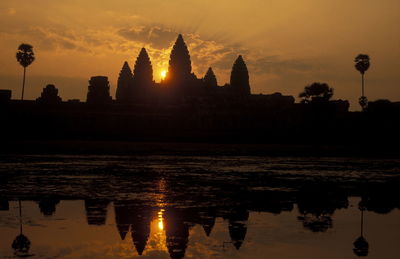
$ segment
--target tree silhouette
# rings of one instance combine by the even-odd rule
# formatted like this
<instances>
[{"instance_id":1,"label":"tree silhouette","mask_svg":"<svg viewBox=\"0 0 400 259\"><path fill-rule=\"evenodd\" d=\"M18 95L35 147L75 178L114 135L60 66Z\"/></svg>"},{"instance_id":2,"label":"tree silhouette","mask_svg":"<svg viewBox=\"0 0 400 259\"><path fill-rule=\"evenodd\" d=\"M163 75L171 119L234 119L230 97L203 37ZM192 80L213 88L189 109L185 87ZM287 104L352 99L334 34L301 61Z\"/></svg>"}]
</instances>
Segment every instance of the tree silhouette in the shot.
<instances>
[{"instance_id":1,"label":"tree silhouette","mask_svg":"<svg viewBox=\"0 0 400 259\"><path fill-rule=\"evenodd\" d=\"M190 78L192 69L191 64L190 54L181 34L179 34L171 52L168 71L167 78L173 82L177 83L177 81L183 80L183 82Z\"/></svg>"},{"instance_id":2,"label":"tree silhouette","mask_svg":"<svg viewBox=\"0 0 400 259\"><path fill-rule=\"evenodd\" d=\"M18 50L16 54L16 58L17 60L24 69L23 78L22 89L21 100L23 100L24 96L25 81L26 73L26 67L28 67L35 59L34 55L33 48L31 45L22 43L18 48Z\"/></svg>"},{"instance_id":3,"label":"tree silhouette","mask_svg":"<svg viewBox=\"0 0 400 259\"><path fill-rule=\"evenodd\" d=\"M215 75L211 67L209 67L208 70L205 75L203 79L204 84L208 87L217 87L217 80Z\"/></svg>"},{"instance_id":4,"label":"tree silhouette","mask_svg":"<svg viewBox=\"0 0 400 259\"><path fill-rule=\"evenodd\" d=\"M18 202L19 206L19 216L20 230L20 234L14 239L12 244L11 246L14 250L14 254L18 257L27 257L32 256L29 252L30 247L31 243L29 239L23 234L22 214L22 207L20 199Z\"/></svg>"},{"instance_id":5,"label":"tree silhouette","mask_svg":"<svg viewBox=\"0 0 400 259\"><path fill-rule=\"evenodd\" d=\"M315 82L305 87L303 92L299 93L299 97L304 99L301 101L304 103L309 103L315 101L329 101L329 100L333 95L333 88L331 88L325 83L323 83Z\"/></svg>"},{"instance_id":6,"label":"tree silhouette","mask_svg":"<svg viewBox=\"0 0 400 259\"><path fill-rule=\"evenodd\" d=\"M360 98L359 99L359 103L363 110L365 110L367 106L368 102L367 98L365 97L364 88L364 76L365 72L369 69L370 65L370 59L368 55L364 54L358 54L360 55L356 56L354 60L355 64L355 68L361 73L362 81L362 93Z\"/></svg>"},{"instance_id":7,"label":"tree silhouette","mask_svg":"<svg viewBox=\"0 0 400 259\"><path fill-rule=\"evenodd\" d=\"M119 74L117 85L116 96L116 100L119 102L125 102L129 100L130 98L130 92L132 85L133 79L133 75L131 70L127 62L125 61L121 70Z\"/></svg>"},{"instance_id":8,"label":"tree silhouette","mask_svg":"<svg viewBox=\"0 0 400 259\"><path fill-rule=\"evenodd\" d=\"M360 257L363 256L368 256L369 250L369 244L367 241L364 236L364 212L366 208L365 207L365 201L363 200L361 200L359 204L359 209L361 213L360 226L360 235L353 243L354 248L353 249L354 254Z\"/></svg>"},{"instance_id":9,"label":"tree silhouette","mask_svg":"<svg viewBox=\"0 0 400 259\"><path fill-rule=\"evenodd\" d=\"M249 76L247 67L241 55L239 55L233 65L230 80L230 84L234 92L239 93L237 94L249 95L250 93Z\"/></svg>"}]
</instances>

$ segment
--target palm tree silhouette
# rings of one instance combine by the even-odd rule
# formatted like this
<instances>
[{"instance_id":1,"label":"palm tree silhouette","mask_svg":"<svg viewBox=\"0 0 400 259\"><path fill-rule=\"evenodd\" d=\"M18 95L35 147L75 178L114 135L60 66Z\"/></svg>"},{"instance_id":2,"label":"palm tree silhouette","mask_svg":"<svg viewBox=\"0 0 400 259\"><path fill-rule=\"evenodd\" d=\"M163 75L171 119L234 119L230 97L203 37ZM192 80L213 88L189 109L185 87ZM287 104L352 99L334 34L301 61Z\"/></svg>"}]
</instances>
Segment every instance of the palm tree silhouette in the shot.
<instances>
[{"instance_id":1,"label":"palm tree silhouette","mask_svg":"<svg viewBox=\"0 0 400 259\"><path fill-rule=\"evenodd\" d=\"M17 60L24 69L23 80L22 89L21 100L23 100L24 94L25 81L26 71L26 67L30 65L35 59L34 55L33 48L31 45L22 43L18 48L18 50L16 54L16 58Z\"/></svg>"},{"instance_id":2,"label":"palm tree silhouette","mask_svg":"<svg viewBox=\"0 0 400 259\"><path fill-rule=\"evenodd\" d=\"M22 219L22 209L21 200L19 200L19 213L20 233L14 240L11 246L14 250L16 256L19 257L29 257L34 255L30 254L29 255L29 251L31 243L29 239L24 235L23 236Z\"/></svg>"},{"instance_id":3,"label":"palm tree silhouette","mask_svg":"<svg viewBox=\"0 0 400 259\"><path fill-rule=\"evenodd\" d=\"M368 256L369 250L369 244L365 238L364 235L364 215L365 207L362 201L361 201L359 205L359 209L361 212L361 218L360 223L361 221L360 232L360 236L354 241L353 246L354 246L353 250L354 254L360 257L367 256Z\"/></svg>"},{"instance_id":4,"label":"palm tree silhouette","mask_svg":"<svg viewBox=\"0 0 400 259\"><path fill-rule=\"evenodd\" d=\"M368 101L364 93L364 75L370 66L370 59L368 55L364 54L359 54L354 60L355 64L355 68L361 73L362 79L362 94L360 98L359 99L359 103L363 110L367 107Z\"/></svg>"}]
</instances>

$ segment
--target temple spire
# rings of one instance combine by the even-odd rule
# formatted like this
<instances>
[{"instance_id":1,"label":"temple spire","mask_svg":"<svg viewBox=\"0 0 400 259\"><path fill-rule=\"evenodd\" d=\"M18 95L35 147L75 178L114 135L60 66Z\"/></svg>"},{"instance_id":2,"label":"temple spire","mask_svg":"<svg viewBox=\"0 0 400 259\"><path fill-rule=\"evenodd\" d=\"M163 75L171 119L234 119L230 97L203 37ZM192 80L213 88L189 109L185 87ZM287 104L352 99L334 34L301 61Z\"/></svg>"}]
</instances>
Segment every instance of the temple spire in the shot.
<instances>
[{"instance_id":1,"label":"temple spire","mask_svg":"<svg viewBox=\"0 0 400 259\"><path fill-rule=\"evenodd\" d=\"M147 52L145 48L142 48L137 58L134 69L133 76L135 84L136 85L140 87L151 87L153 84L153 70L151 62Z\"/></svg>"},{"instance_id":2,"label":"temple spire","mask_svg":"<svg viewBox=\"0 0 400 259\"><path fill-rule=\"evenodd\" d=\"M168 74L168 79L173 82L178 84L186 81L190 78L192 69L190 55L186 44L185 43L181 34L179 34L171 52L169 63Z\"/></svg>"},{"instance_id":3,"label":"temple spire","mask_svg":"<svg viewBox=\"0 0 400 259\"><path fill-rule=\"evenodd\" d=\"M218 86L217 84L217 80L215 75L211 67L209 67L209 68L205 75L203 79L204 84L208 87L214 87Z\"/></svg>"},{"instance_id":4,"label":"temple spire","mask_svg":"<svg viewBox=\"0 0 400 259\"><path fill-rule=\"evenodd\" d=\"M249 75L247 67L241 55L239 55L233 65L230 80L230 84L234 92L241 95L250 95Z\"/></svg>"},{"instance_id":5,"label":"temple spire","mask_svg":"<svg viewBox=\"0 0 400 259\"><path fill-rule=\"evenodd\" d=\"M132 84L133 76L131 69L129 66L129 64L125 61L121 70L119 74L117 85L116 96L116 100L119 102L126 102L131 99L130 98L131 93L130 92Z\"/></svg>"}]
</instances>

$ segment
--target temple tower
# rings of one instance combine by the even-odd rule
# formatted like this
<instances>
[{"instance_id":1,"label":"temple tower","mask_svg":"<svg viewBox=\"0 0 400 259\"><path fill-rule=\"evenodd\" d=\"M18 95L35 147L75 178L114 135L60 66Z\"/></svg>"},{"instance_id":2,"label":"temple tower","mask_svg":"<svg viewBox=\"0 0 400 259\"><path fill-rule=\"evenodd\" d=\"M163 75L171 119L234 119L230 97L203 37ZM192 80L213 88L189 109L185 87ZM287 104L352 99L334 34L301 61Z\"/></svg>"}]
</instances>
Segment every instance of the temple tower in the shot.
<instances>
[{"instance_id":1,"label":"temple tower","mask_svg":"<svg viewBox=\"0 0 400 259\"><path fill-rule=\"evenodd\" d=\"M241 95L250 95L249 75L247 67L241 55L239 55L233 65L230 79L230 83L232 91L236 94Z\"/></svg>"},{"instance_id":2,"label":"temple tower","mask_svg":"<svg viewBox=\"0 0 400 259\"><path fill-rule=\"evenodd\" d=\"M131 70L127 62L125 61L119 75L117 84L116 97L117 102L124 103L126 103L130 101L132 93L133 77L132 71Z\"/></svg>"}]
</instances>

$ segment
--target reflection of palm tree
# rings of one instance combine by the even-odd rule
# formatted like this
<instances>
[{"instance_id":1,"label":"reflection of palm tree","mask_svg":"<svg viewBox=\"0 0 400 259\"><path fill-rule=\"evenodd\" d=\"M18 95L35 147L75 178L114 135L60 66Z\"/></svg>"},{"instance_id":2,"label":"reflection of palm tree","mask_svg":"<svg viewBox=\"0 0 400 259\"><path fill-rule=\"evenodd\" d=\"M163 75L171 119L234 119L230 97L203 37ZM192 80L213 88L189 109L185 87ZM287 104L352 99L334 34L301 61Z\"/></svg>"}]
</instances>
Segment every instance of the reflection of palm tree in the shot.
<instances>
[{"instance_id":1,"label":"reflection of palm tree","mask_svg":"<svg viewBox=\"0 0 400 259\"><path fill-rule=\"evenodd\" d=\"M365 98L364 89L364 75L365 73L368 69L370 65L369 58L369 56L365 54L360 54L355 58L354 63L355 61L355 68L361 73L362 79L362 94L360 98L359 99L359 103L363 109L365 109L368 103L366 96Z\"/></svg>"},{"instance_id":2,"label":"reflection of palm tree","mask_svg":"<svg viewBox=\"0 0 400 259\"><path fill-rule=\"evenodd\" d=\"M12 244L12 247L15 251L15 255L19 257L27 257L32 256L29 252L31 242L30 241L24 234L23 236L22 221L22 213L21 202L19 199L19 211L20 229L20 233L15 239Z\"/></svg>"},{"instance_id":3,"label":"reflection of palm tree","mask_svg":"<svg viewBox=\"0 0 400 259\"><path fill-rule=\"evenodd\" d=\"M24 96L25 79L26 71L26 67L30 65L35 59L33 49L32 51L33 47L31 45L27 44L21 44L18 49L17 53L16 54L16 58L17 60L24 69L23 78L22 92L21 96L21 100L23 100Z\"/></svg>"},{"instance_id":4,"label":"reflection of palm tree","mask_svg":"<svg viewBox=\"0 0 400 259\"><path fill-rule=\"evenodd\" d=\"M363 206L360 204L359 208L361 212L361 220L360 233L360 237L357 238L353 244L354 245L353 252L358 256L367 256L369 251L369 245L367 241L363 236L363 213L365 209L364 206Z\"/></svg>"}]
</instances>

